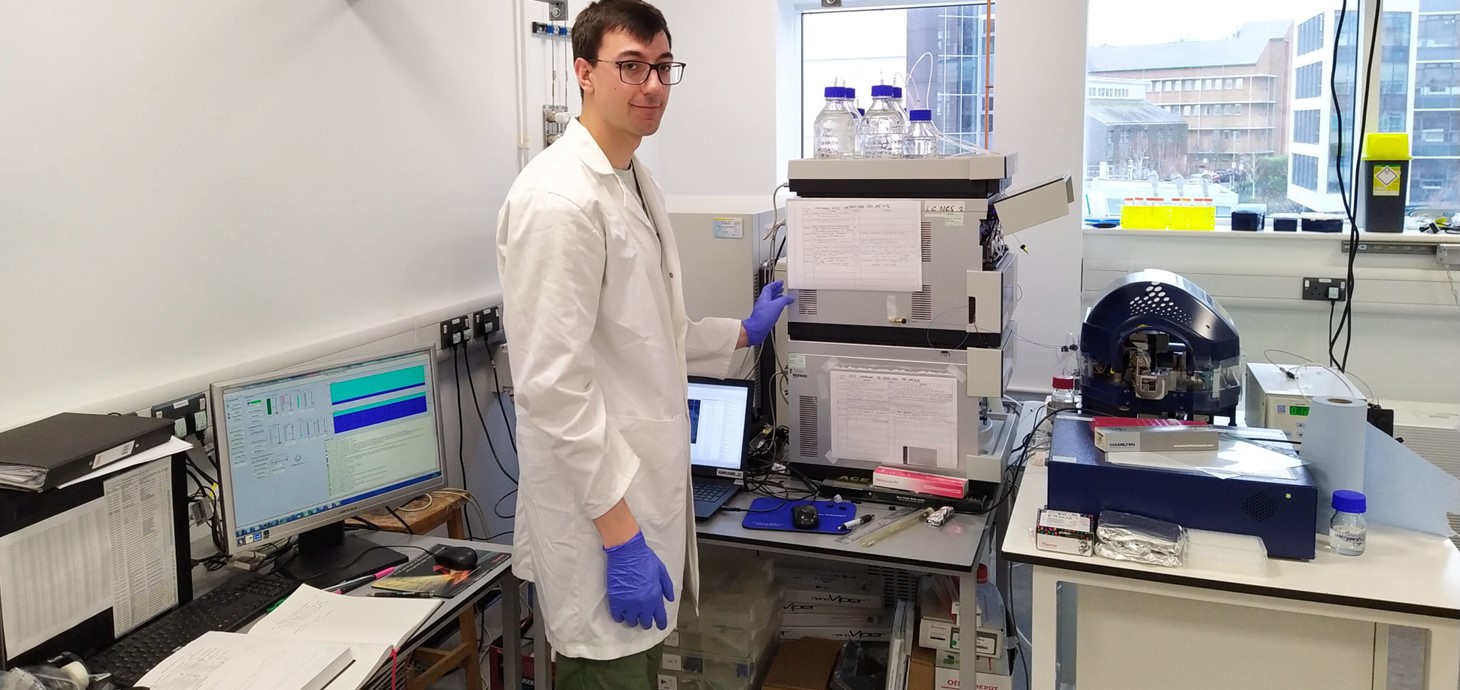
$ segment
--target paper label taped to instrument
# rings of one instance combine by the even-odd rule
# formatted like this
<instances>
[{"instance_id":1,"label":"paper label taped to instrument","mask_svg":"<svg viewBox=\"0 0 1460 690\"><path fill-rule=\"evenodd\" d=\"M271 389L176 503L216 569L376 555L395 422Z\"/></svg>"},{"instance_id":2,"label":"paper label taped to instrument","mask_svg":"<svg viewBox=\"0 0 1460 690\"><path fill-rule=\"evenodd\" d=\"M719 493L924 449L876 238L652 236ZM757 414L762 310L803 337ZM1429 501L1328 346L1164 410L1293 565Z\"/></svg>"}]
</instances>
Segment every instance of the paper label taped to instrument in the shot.
<instances>
[{"instance_id":1,"label":"paper label taped to instrument","mask_svg":"<svg viewBox=\"0 0 1460 690\"><path fill-rule=\"evenodd\" d=\"M742 239L744 235L743 222L742 218L714 218L712 222L712 230L714 238L721 239Z\"/></svg>"}]
</instances>

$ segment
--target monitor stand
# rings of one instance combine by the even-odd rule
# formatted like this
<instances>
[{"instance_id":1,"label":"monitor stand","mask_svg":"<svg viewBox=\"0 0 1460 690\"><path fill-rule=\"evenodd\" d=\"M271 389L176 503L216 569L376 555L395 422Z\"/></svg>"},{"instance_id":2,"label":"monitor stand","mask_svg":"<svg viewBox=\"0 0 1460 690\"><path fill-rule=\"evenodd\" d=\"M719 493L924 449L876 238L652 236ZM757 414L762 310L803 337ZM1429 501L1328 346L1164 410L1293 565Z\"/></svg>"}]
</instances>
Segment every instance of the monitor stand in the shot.
<instances>
[{"instance_id":1,"label":"monitor stand","mask_svg":"<svg viewBox=\"0 0 1460 690\"><path fill-rule=\"evenodd\" d=\"M406 563L409 558L395 550L359 537L345 535L343 520L304 532L299 537L296 556L288 565L289 575L305 577L304 583L320 588L328 587L350 579L373 574L390 567Z\"/></svg>"}]
</instances>

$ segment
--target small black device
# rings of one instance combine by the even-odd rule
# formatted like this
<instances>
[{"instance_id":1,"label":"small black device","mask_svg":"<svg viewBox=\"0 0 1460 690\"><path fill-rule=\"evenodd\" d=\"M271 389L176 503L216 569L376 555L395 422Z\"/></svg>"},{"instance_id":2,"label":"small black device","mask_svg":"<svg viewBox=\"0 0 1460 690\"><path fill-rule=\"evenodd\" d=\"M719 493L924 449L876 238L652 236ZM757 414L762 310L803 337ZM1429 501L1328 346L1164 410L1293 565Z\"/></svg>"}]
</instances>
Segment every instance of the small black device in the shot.
<instances>
[{"instance_id":1,"label":"small black device","mask_svg":"<svg viewBox=\"0 0 1460 690\"><path fill-rule=\"evenodd\" d=\"M235 631L265 612L275 603L289 595L299 586L298 582L280 576L252 573L239 576L202 596L177 608L131 634L88 660L87 667L92 673L108 673L125 688L135 685L140 678L179 648L210 631Z\"/></svg>"},{"instance_id":2,"label":"small black device","mask_svg":"<svg viewBox=\"0 0 1460 690\"><path fill-rule=\"evenodd\" d=\"M791 511L793 526L799 529L815 529L819 524L819 513L814 505L807 504L793 507Z\"/></svg>"},{"instance_id":3,"label":"small black device","mask_svg":"<svg viewBox=\"0 0 1460 690\"><path fill-rule=\"evenodd\" d=\"M471 571L478 565L478 556L475 550L467 547L455 546L448 546L434 552L434 558L436 565L449 570L458 571Z\"/></svg>"},{"instance_id":4,"label":"small black device","mask_svg":"<svg viewBox=\"0 0 1460 690\"><path fill-rule=\"evenodd\" d=\"M708 519L735 495L739 488L737 480L742 479L749 452L748 442L752 407L753 383L749 380L690 377L688 381L688 410L690 425L690 453L693 495L696 520Z\"/></svg>"}]
</instances>

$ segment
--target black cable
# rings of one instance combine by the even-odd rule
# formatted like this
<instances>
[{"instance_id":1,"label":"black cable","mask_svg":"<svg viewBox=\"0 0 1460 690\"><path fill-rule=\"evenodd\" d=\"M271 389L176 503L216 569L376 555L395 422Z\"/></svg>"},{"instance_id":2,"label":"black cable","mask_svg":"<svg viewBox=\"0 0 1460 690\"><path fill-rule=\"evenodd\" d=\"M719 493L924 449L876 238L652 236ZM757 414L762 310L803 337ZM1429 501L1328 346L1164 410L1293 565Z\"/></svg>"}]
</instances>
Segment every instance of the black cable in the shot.
<instances>
[{"instance_id":1,"label":"black cable","mask_svg":"<svg viewBox=\"0 0 1460 690\"><path fill-rule=\"evenodd\" d=\"M511 519L515 518L515 509L512 514L504 515L500 510L502 502L518 493L518 489L514 488L514 489L505 494L494 504L493 511L497 518L505 519Z\"/></svg>"},{"instance_id":2,"label":"black cable","mask_svg":"<svg viewBox=\"0 0 1460 690\"><path fill-rule=\"evenodd\" d=\"M1346 264L1347 292L1344 309L1339 319L1336 331L1330 331L1330 363L1337 366L1340 371L1346 371L1347 359L1352 344L1353 322L1352 308L1355 278L1355 267L1359 234L1355 210L1348 196L1349 189L1342 177L1343 125L1341 107L1336 86L1336 79L1340 39L1348 10L1348 0L1342 0L1334 36L1330 85L1335 112L1338 155L1334 163L1346 216L1350 225L1350 249ZM1367 125L1367 102L1370 95L1372 66L1377 47L1378 29L1383 20L1382 1L1376 0L1375 19L1372 26L1364 75L1364 87L1361 99L1356 98L1355 106L1359 111L1359 127L1353 160L1360 160L1363 148L1363 135ZM1345 339L1344 353L1341 358L1336 355L1336 343L1341 336Z\"/></svg>"},{"instance_id":3,"label":"black cable","mask_svg":"<svg viewBox=\"0 0 1460 690\"><path fill-rule=\"evenodd\" d=\"M1367 124L1367 104L1372 84L1371 78L1374 56L1379 51L1378 42L1379 29L1383 19L1383 0L1375 0L1375 18L1372 25L1364 76L1364 89L1357 105L1359 112L1359 133L1354 157L1355 161L1361 161ZM1351 214L1350 251L1348 261L1348 292L1345 307L1345 313L1348 317L1348 331L1345 337L1344 355L1338 369L1345 372L1352 343L1353 331L1352 307L1353 303L1353 288L1355 281L1355 265L1359 240L1359 233L1355 219Z\"/></svg>"},{"instance_id":4,"label":"black cable","mask_svg":"<svg viewBox=\"0 0 1460 690\"><path fill-rule=\"evenodd\" d=\"M493 535L486 540L489 542L494 540L498 538L509 534L513 534L513 530L509 530Z\"/></svg>"},{"instance_id":5,"label":"black cable","mask_svg":"<svg viewBox=\"0 0 1460 690\"><path fill-rule=\"evenodd\" d=\"M385 506L386 511L399 522L408 534L412 535L416 534L407 522L398 514L396 510L388 506Z\"/></svg>"},{"instance_id":6,"label":"black cable","mask_svg":"<svg viewBox=\"0 0 1460 690\"><path fill-rule=\"evenodd\" d=\"M372 523L358 516L354 516L347 520L355 520L359 522L359 525L352 525L346 524L346 528L355 527L372 531L381 531L379 527Z\"/></svg>"},{"instance_id":7,"label":"black cable","mask_svg":"<svg viewBox=\"0 0 1460 690\"><path fill-rule=\"evenodd\" d=\"M456 403L458 426L458 458L464 490L469 485L466 465L464 455L464 439L466 426L461 403L462 396L461 377L456 352L462 346L454 345L452 349L453 370L456 392ZM464 515L464 523L466 527L469 539L475 540L474 533L471 523L471 515L468 510ZM488 528L484 523L481 527L484 533Z\"/></svg>"},{"instance_id":8,"label":"black cable","mask_svg":"<svg viewBox=\"0 0 1460 690\"><path fill-rule=\"evenodd\" d=\"M496 450L484 415L480 409L480 401L474 385L469 357L463 347L463 358L467 367L467 380L472 394L473 406L480 422L490 450L499 470L515 485L519 484L519 480L509 472L501 460Z\"/></svg>"},{"instance_id":9,"label":"black cable","mask_svg":"<svg viewBox=\"0 0 1460 690\"><path fill-rule=\"evenodd\" d=\"M493 378L494 387L496 391L495 395L501 415L504 421L504 425L509 436L509 442L515 453L517 452L517 447L512 421L508 418L503 401L500 383L493 354L490 345L486 345L486 349Z\"/></svg>"},{"instance_id":10,"label":"black cable","mask_svg":"<svg viewBox=\"0 0 1460 690\"><path fill-rule=\"evenodd\" d=\"M1065 407L1049 411L1033 425L1022 441L1020 445L1010 452L1020 452L1019 460L1009 465L1005 470L1004 491L997 501L979 514L986 515L994 513L1015 493L1022 480L1023 471L1027 461L1030 449L1029 444L1044 422L1063 412L1077 412L1081 409L1077 407Z\"/></svg>"},{"instance_id":11,"label":"black cable","mask_svg":"<svg viewBox=\"0 0 1460 690\"><path fill-rule=\"evenodd\" d=\"M1329 367L1338 365L1334 358L1334 348L1336 341L1337 335L1334 331L1334 321L1336 301L1330 300L1330 309L1328 319L1328 332L1330 336L1329 345Z\"/></svg>"},{"instance_id":12,"label":"black cable","mask_svg":"<svg viewBox=\"0 0 1460 690\"><path fill-rule=\"evenodd\" d=\"M1335 28L1331 59L1330 80L1330 88L1331 100L1334 108L1336 153L1333 163L1340 194L1346 217L1350 220L1351 240L1357 240L1353 237L1357 226L1352 222L1355 217L1348 196L1348 189L1343 178L1343 115L1337 85L1338 62L1341 37L1348 10L1348 0L1342 0ZM1329 359L1332 364L1338 362L1334 349L1336 343L1348 323L1349 309L1347 303L1344 312L1338 323L1338 331L1330 331ZM1352 292L1352 266L1357 247L1351 242L1349 257L1349 291Z\"/></svg>"}]
</instances>

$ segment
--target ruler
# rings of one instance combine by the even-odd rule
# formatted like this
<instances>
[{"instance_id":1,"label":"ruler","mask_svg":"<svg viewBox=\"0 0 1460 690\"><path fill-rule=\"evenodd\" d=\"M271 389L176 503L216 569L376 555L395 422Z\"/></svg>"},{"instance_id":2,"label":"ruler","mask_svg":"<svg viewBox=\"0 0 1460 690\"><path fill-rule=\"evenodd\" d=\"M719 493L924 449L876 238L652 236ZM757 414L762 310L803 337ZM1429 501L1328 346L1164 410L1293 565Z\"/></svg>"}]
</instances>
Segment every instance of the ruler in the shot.
<instances>
[{"instance_id":1,"label":"ruler","mask_svg":"<svg viewBox=\"0 0 1460 690\"><path fill-rule=\"evenodd\" d=\"M849 544L860 542L870 537L876 536L900 522L922 513L924 508L903 508L889 512L874 520L863 524L837 539L838 543Z\"/></svg>"}]
</instances>

